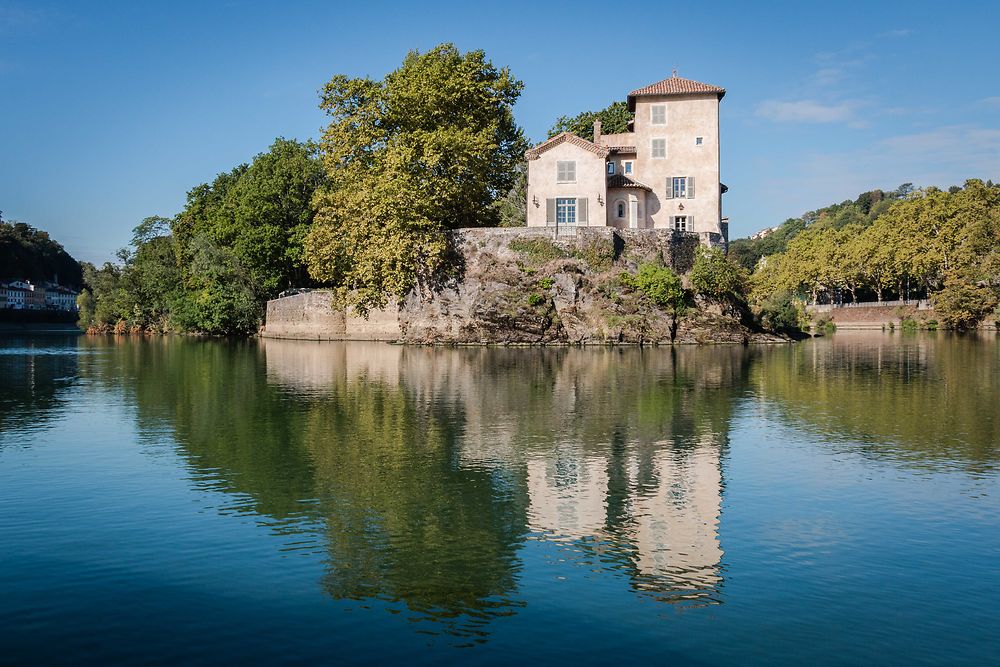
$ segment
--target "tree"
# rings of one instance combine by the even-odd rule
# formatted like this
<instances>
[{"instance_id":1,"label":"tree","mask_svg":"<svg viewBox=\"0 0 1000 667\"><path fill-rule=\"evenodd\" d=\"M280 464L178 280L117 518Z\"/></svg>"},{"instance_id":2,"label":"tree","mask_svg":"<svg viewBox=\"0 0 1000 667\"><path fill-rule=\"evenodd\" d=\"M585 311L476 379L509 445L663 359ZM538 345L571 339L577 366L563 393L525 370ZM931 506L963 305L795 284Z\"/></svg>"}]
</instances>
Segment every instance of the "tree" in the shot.
<instances>
[{"instance_id":1,"label":"tree","mask_svg":"<svg viewBox=\"0 0 1000 667\"><path fill-rule=\"evenodd\" d=\"M494 203L498 209L500 218L499 227L526 227L527 187L527 163L521 163L516 169L514 185L506 195Z\"/></svg>"},{"instance_id":2,"label":"tree","mask_svg":"<svg viewBox=\"0 0 1000 667\"><path fill-rule=\"evenodd\" d=\"M304 260L304 241L314 216L312 199L317 189L326 179L314 143L279 138L273 142L268 151L257 155L249 165L240 165L229 172L218 175L212 183L199 185L189 192L187 204L172 226L181 265L187 267L193 259L187 254L194 237L204 235L222 247L228 248L246 270L247 283L260 303L289 287L309 285L309 279Z\"/></svg>"},{"instance_id":3,"label":"tree","mask_svg":"<svg viewBox=\"0 0 1000 667\"><path fill-rule=\"evenodd\" d=\"M341 288L349 302L362 312L401 298L415 286L430 286L448 270L448 229L497 225L502 218L495 201L511 192L527 144L513 117L513 106L524 85L505 68L496 69L481 50L462 53L452 44L443 44L425 53L410 52L401 66L380 81L334 76L323 89L321 106L333 119L322 134L321 147L328 184L317 193L318 214L306 242L306 257L312 277Z\"/></svg>"},{"instance_id":4,"label":"tree","mask_svg":"<svg viewBox=\"0 0 1000 667\"><path fill-rule=\"evenodd\" d=\"M745 269L741 266L730 260L719 249L700 247L689 275L692 286L699 293L720 300L727 300L737 304L746 302L749 277Z\"/></svg>"},{"instance_id":5,"label":"tree","mask_svg":"<svg viewBox=\"0 0 1000 667\"><path fill-rule=\"evenodd\" d=\"M602 127L602 133L624 133L629 131L629 124L632 120L634 114L628 110L626 102L622 101L616 101L600 111L588 111L582 112L572 117L560 116L547 134L550 138L564 132L569 132L593 142L593 126L595 121L600 120Z\"/></svg>"}]
</instances>

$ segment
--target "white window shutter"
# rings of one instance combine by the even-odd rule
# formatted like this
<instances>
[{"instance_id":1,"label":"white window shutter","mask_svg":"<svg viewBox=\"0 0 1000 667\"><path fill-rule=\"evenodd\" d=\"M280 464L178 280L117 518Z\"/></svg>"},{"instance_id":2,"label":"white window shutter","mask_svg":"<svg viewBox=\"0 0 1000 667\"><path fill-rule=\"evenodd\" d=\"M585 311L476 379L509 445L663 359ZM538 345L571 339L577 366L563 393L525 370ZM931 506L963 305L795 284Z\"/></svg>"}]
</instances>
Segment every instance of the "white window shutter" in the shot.
<instances>
[{"instance_id":1,"label":"white window shutter","mask_svg":"<svg viewBox=\"0 0 1000 667\"><path fill-rule=\"evenodd\" d=\"M691 199L695 198L695 177L691 176L687 176L687 198Z\"/></svg>"},{"instance_id":2,"label":"white window shutter","mask_svg":"<svg viewBox=\"0 0 1000 667\"><path fill-rule=\"evenodd\" d=\"M554 224L556 220L556 200L553 198L547 198L546 201L546 222L550 224Z\"/></svg>"},{"instance_id":3,"label":"white window shutter","mask_svg":"<svg viewBox=\"0 0 1000 667\"><path fill-rule=\"evenodd\" d=\"M673 177L668 176L666 180L666 199L673 199Z\"/></svg>"},{"instance_id":4,"label":"white window shutter","mask_svg":"<svg viewBox=\"0 0 1000 667\"><path fill-rule=\"evenodd\" d=\"M588 198L577 198L577 223L588 223Z\"/></svg>"},{"instance_id":5,"label":"white window shutter","mask_svg":"<svg viewBox=\"0 0 1000 667\"><path fill-rule=\"evenodd\" d=\"M691 232L695 231L694 228L693 215L688 215L687 218L687 231L691 231Z\"/></svg>"}]
</instances>

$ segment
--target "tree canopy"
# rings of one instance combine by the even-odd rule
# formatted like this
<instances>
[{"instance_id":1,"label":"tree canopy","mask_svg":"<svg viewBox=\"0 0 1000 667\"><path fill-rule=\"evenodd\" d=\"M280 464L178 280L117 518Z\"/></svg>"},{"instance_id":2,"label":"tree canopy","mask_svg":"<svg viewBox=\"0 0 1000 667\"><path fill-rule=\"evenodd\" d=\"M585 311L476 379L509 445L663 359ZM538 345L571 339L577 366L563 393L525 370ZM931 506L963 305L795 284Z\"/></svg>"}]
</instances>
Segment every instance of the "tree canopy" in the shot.
<instances>
[{"instance_id":1,"label":"tree canopy","mask_svg":"<svg viewBox=\"0 0 1000 667\"><path fill-rule=\"evenodd\" d=\"M66 252L62 245L50 238L49 234L22 222L9 222L0 220L0 280L13 280L26 279L39 283L50 281L69 287L78 288L82 283L82 272L80 264Z\"/></svg>"},{"instance_id":2,"label":"tree canopy","mask_svg":"<svg viewBox=\"0 0 1000 667\"><path fill-rule=\"evenodd\" d=\"M342 288L347 300L362 312L403 297L413 286L431 284L445 267L448 250L447 229L497 225L502 218L495 202L509 193L516 183L516 170L527 144L513 117L513 106L523 87L507 68L495 68L480 49L462 54L453 44L443 44L425 53L410 51L401 66L380 81L336 75L323 88L321 106L331 118L320 143L328 183L316 194L317 217L306 241L306 258L313 278Z\"/></svg>"},{"instance_id":3,"label":"tree canopy","mask_svg":"<svg viewBox=\"0 0 1000 667\"><path fill-rule=\"evenodd\" d=\"M754 297L761 302L776 294L790 292L808 296L814 303L821 299L837 300L844 291L857 301L859 292L882 300L893 295L897 298L923 296L932 298L942 322L956 329L974 325L1000 301L1000 188L973 178L961 188L944 191L932 187L919 191L910 190L895 198L875 219L866 224L850 221L841 226L813 223L786 241L784 250L761 260L752 278Z\"/></svg>"},{"instance_id":4,"label":"tree canopy","mask_svg":"<svg viewBox=\"0 0 1000 667\"><path fill-rule=\"evenodd\" d=\"M602 125L601 131L608 134L629 132L628 126L634 115L628 109L625 101L615 101L605 108L597 111L585 111L571 117L563 116L559 117L547 133L550 138L562 132L569 132L593 142L593 126L595 121L600 120Z\"/></svg>"},{"instance_id":5,"label":"tree canopy","mask_svg":"<svg viewBox=\"0 0 1000 667\"><path fill-rule=\"evenodd\" d=\"M135 227L130 247L119 252L119 263L85 267L86 290L80 299L82 325L100 330L173 330L220 334L248 334L258 330L265 302L285 288L310 284L303 257L303 244L314 215L310 200L325 177L314 144L278 138L265 153L189 191L186 208L174 218L149 217Z\"/></svg>"}]
</instances>

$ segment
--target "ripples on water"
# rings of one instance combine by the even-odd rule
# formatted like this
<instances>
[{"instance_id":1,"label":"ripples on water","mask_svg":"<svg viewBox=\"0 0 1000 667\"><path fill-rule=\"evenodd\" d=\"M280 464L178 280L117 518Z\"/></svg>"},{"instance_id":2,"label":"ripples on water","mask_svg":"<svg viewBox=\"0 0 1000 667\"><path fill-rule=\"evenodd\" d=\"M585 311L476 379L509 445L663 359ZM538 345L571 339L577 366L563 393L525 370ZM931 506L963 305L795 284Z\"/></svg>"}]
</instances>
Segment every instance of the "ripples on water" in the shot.
<instances>
[{"instance_id":1,"label":"ripples on water","mask_svg":"<svg viewBox=\"0 0 1000 667\"><path fill-rule=\"evenodd\" d=\"M418 661L605 660L625 657L711 663L984 662L992 657L991 612L1000 601L997 567L998 345L996 339L837 335L830 339L774 348L590 349L437 349L361 344L73 338L0 339L0 565L0 642L14 660L184 662L403 659Z\"/></svg>"}]
</instances>

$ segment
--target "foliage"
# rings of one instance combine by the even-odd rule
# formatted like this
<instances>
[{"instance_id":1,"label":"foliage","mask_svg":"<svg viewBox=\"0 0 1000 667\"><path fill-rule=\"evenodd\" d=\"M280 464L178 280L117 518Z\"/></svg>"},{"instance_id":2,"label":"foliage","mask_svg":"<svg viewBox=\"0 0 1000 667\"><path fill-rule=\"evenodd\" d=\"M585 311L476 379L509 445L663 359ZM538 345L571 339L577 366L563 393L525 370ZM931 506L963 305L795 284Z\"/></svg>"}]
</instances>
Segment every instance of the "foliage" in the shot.
<instances>
[{"instance_id":1,"label":"foliage","mask_svg":"<svg viewBox=\"0 0 1000 667\"><path fill-rule=\"evenodd\" d=\"M792 293L786 291L772 294L761 303L757 311L757 315L762 325L769 330L788 333L794 333L802 330L803 311L800 302L797 301Z\"/></svg>"},{"instance_id":2,"label":"foliage","mask_svg":"<svg viewBox=\"0 0 1000 667\"><path fill-rule=\"evenodd\" d=\"M526 213L527 203L527 164L523 162L515 168L513 185L506 195L499 199L494 203L499 215L499 226L507 228L514 227L525 227L527 223Z\"/></svg>"},{"instance_id":3,"label":"foliage","mask_svg":"<svg viewBox=\"0 0 1000 667\"><path fill-rule=\"evenodd\" d=\"M593 125L595 121L600 120L602 125L602 133L612 134L629 132L628 126L634 115L628 109L625 101L616 101L600 111L585 111L572 117L560 116L547 134L550 138L564 132L569 132L593 142Z\"/></svg>"},{"instance_id":4,"label":"foliage","mask_svg":"<svg viewBox=\"0 0 1000 667\"><path fill-rule=\"evenodd\" d=\"M948 328L960 330L973 328L997 306L997 297L994 291L982 286L971 284L956 276L949 276L946 280L943 288L934 295L934 309L942 324Z\"/></svg>"},{"instance_id":5,"label":"foliage","mask_svg":"<svg viewBox=\"0 0 1000 667\"><path fill-rule=\"evenodd\" d=\"M639 266L638 271L634 276L626 274L622 278L623 283L645 295L651 302L668 313L671 317L671 340L675 338L680 318L687 312L689 299L680 277L668 267L655 263L644 263Z\"/></svg>"},{"instance_id":6,"label":"foliage","mask_svg":"<svg viewBox=\"0 0 1000 667\"><path fill-rule=\"evenodd\" d=\"M28 280L38 283L50 281L72 288L78 288L82 283L82 270L80 264L64 250L62 246L51 238L48 233L34 228L23 222L9 222L0 220L0 280Z\"/></svg>"},{"instance_id":7,"label":"foliage","mask_svg":"<svg viewBox=\"0 0 1000 667\"><path fill-rule=\"evenodd\" d=\"M130 247L118 252L119 263L84 267L85 289L78 301L81 325L100 331L185 331L229 335L251 334L258 329L265 301L289 286L309 284L303 257L303 241L312 220L311 198L325 178L314 145L280 138L248 165L241 165L190 191L184 210L173 219L151 216L135 227Z\"/></svg>"},{"instance_id":8,"label":"foliage","mask_svg":"<svg viewBox=\"0 0 1000 667\"><path fill-rule=\"evenodd\" d=\"M523 254L528 260L538 263L542 263L566 257L567 253L549 239L543 238L516 238L511 240L508 246L512 251Z\"/></svg>"},{"instance_id":9,"label":"foliage","mask_svg":"<svg viewBox=\"0 0 1000 667\"><path fill-rule=\"evenodd\" d=\"M742 266L730 260L718 249L699 247L693 266L689 274L689 278L694 289L700 294L719 300L725 300L736 303L746 303L749 278L749 274Z\"/></svg>"},{"instance_id":10,"label":"foliage","mask_svg":"<svg viewBox=\"0 0 1000 667\"><path fill-rule=\"evenodd\" d=\"M813 223L794 235L786 244L785 250L760 260L751 280L754 299L759 303L773 295L786 292L806 296L815 303L821 299L838 300L846 292L856 302L859 294L882 301L891 296L901 299L916 296L930 297L944 309L940 322L950 328L967 328L986 315L1000 296L1000 188L970 179L963 188L944 191L934 188L914 192L907 184L902 186L882 213L868 224L849 222L841 226ZM880 199L869 211L874 211L885 199Z\"/></svg>"},{"instance_id":11,"label":"foliage","mask_svg":"<svg viewBox=\"0 0 1000 667\"><path fill-rule=\"evenodd\" d=\"M382 81L335 76L323 88L321 106L332 118L320 141L328 184L316 194L317 219L306 241L306 258L313 278L348 290L350 302L361 312L402 297L413 287L433 284L447 267L449 228L495 226L502 220L497 201L514 189L516 170L527 144L513 117L513 106L524 86L506 68L496 69L481 50L461 53L453 44L443 44L425 53L410 52L399 69L389 73Z\"/></svg>"},{"instance_id":12,"label":"foliage","mask_svg":"<svg viewBox=\"0 0 1000 667\"><path fill-rule=\"evenodd\" d=\"M597 270L607 270L611 268L615 259L615 251L614 244L611 240L605 239L596 239L587 243L581 248L577 250L573 253L574 256L584 261L593 268Z\"/></svg>"},{"instance_id":13,"label":"foliage","mask_svg":"<svg viewBox=\"0 0 1000 667\"><path fill-rule=\"evenodd\" d=\"M906 183L890 193L878 189L863 193L854 201L849 200L804 213L801 217L788 219L759 238L735 239L729 243L729 256L752 272L757 266L761 258L785 252L790 242L808 228L826 228L839 229L852 225L868 226L890 207L892 203L910 197L914 193L912 184Z\"/></svg>"}]
</instances>

